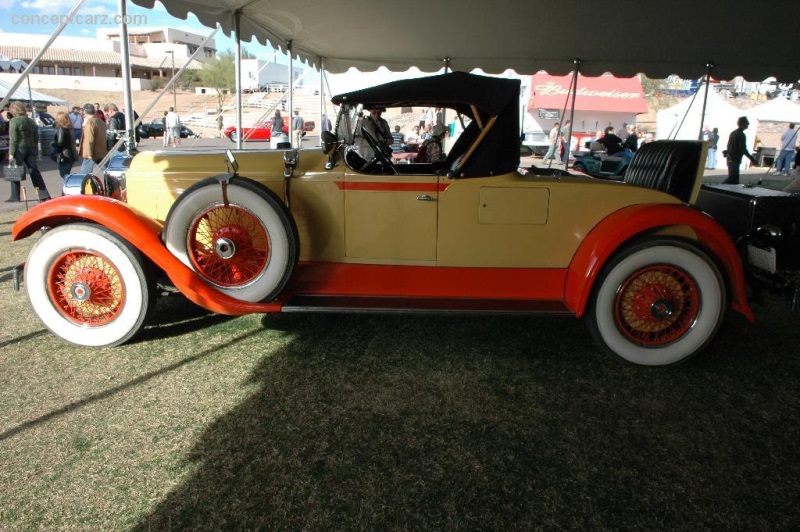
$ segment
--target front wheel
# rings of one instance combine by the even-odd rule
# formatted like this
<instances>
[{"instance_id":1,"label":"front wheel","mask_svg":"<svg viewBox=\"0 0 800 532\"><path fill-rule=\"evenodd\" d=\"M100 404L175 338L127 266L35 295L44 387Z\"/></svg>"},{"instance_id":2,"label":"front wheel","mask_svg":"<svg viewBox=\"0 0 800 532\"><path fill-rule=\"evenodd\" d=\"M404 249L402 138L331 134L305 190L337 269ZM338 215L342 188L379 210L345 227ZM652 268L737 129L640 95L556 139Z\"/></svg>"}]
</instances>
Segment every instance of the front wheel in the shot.
<instances>
[{"instance_id":1,"label":"front wheel","mask_svg":"<svg viewBox=\"0 0 800 532\"><path fill-rule=\"evenodd\" d=\"M577 162L573 165L573 170L578 172L587 173L588 173L586 167L583 163Z\"/></svg>"},{"instance_id":2,"label":"front wheel","mask_svg":"<svg viewBox=\"0 0 800 532\"><path fill-rule=\"evenodd\" d=\"M234 143L238 141L239 135L237 131L235 130L233 130L230 134L229 138L231 142L235 142Z\"/></svg>"},{"instance_id":3,"label":"front wheel","mask_svg":"<svg viewBox=\"0 0 800 532\"><path fill-rule=\"evenodd\" d=\"M25 268L25 285L33 310L44 324L56 335L73 344L94 347L119 345L130 339L141 329L154 302L154 290L150 270L139 252L129 244L103 227L76 223L55 228L45 233L31 249Z\"/></svg>"},{"instance_id":4,"label":"front wheel","mask_svg":"<svg viewBox=\"0 0 800 532\"><path fill-rule=\"evenodd\" d=\"M642 243L626 250L606 267L599 277L587 310L590 329L596 341L607 351L633 364L653 366L671 365L684 361L704 349L715 335L723 319L726 302L725 286L718 269L709 258L698 249L679 241L662 240Z\"/></svg>"}]
</instances>

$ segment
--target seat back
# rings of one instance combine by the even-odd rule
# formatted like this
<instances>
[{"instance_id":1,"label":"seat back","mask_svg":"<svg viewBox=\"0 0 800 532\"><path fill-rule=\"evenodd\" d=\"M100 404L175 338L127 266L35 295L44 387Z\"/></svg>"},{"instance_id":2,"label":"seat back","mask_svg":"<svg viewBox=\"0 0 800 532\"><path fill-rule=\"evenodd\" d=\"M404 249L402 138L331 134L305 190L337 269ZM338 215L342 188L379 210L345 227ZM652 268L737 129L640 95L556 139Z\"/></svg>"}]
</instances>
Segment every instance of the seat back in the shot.
<instances>
[{"instance_id":1,"label":"seat back","mask_svg":"<svg viewBox=\"0 0 800 532\"><path fill-rule=\"evenodd\" d=\"M623 182L662 191L672 195L688 203L694 203L702 183L703 167L707 151L707 144L699 141L687 141L667 140L647 143L637 150L627 169Z\"/></svg>"}]
</instances>

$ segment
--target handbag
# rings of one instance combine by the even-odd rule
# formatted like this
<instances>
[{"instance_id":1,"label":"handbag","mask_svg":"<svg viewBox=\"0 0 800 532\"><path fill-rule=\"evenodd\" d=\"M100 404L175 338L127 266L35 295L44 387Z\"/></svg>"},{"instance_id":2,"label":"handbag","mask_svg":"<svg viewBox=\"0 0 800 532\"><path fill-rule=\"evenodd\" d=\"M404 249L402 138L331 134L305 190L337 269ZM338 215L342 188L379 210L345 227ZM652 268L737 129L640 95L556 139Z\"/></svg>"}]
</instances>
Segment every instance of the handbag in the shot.
<instances>
[{"instance_id":1,"label":"handbag","mask_svg":"<svg viewBox=\"0 0 800 532\"><path fill-rule=\"evenodd\" d=\"M3 176L6 181L13 182L20 182L26 180L26 169L25 165L17 165L16 162L9 162L8 166L3 168Z\"/></svg>"}]
</instances>

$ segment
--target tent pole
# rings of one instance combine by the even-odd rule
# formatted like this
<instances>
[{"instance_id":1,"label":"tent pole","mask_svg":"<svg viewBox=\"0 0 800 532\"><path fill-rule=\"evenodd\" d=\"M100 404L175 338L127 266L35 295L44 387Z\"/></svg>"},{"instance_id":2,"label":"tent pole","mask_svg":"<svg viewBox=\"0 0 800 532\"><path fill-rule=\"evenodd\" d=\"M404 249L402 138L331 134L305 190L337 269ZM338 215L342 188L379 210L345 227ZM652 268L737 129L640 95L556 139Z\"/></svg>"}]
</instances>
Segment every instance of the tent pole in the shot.
<instances>
[{"instance_id":1,"label":"tent pole","mask_svg":"<svg viewBox=\"0 0 800 532\"><path fill-rule=\"evenodd\" d=\"M131 81L131 73L127 21L127 4L126 0L119 0L120 28L120 46L123 87L123 100L125 112L125 136L127 140L126 145L126 153L130 156L132 152L136 152L136 139L133 124L134 118L133 111Z\"/></svg>"},{"instance_id":2,"label":"tent pole","mask_svg":"<svg viewBox=\"0 0 800 532\"><path fill-rule=\"evenodd\" d=\"M321 138L323 119L323 117L326 117L325 101L324 80L323 71L324 73L324 58L320 56L319 60L320 82L319 88L320 100L320 113L319 122L320 126L319 131L319 145L322 146Z\"/></svg>"},{"instance_id":3,"label":"tent pole","mask_svg":"<svg viewBox=\"0 0 800 532\"><path fill-rule=\"evenodd\" d=\"M571 138L574 127L574 116L579 70L579 68L581 61L579 58L574 60L575 67L573 72L572 97L570 113L570 125L569 132L570 138L567 138L566 152L567 150L565 165L565 170L568 170L569 166L569 152L571 144Z\"/></svg>"},{"instance_id":4,"label":"tent pole","mask_svg":"<svg viewBox=\"0 0 800 532\"><path fill-rule=\"evenodd\" d=\"M289 125L288 132L289 130L289 142L294 148L298 148L300 146L294 146L294 120L293 89L294 82L293 67L293 56L292 51L293 45L293 41L289 40L287 44L288 64L288 80L289 84L288 91L288 103Z\"/></svg>"},{"instance_id":5,"label":"tent pole","mask_svg":"<svg viewBox=\"0 0 800 532\"><path fill-rule=\"evenodd\" d=\"M709 61L706 65L705 86L705 91L702 111L700 119L700 128L698 136L698 140L703 141L703 130L709 91L711 70L713 69L714 65L713 61Z\"/></svg>"},{"instance_id":6,"label":"tent pole","mask_svg":"<svg viewBox=\"0 0 800 532\"><path fill-rule=\"evenodd\" d=\"M216 34L220 29L218 25L203 41L194 53L190 56L188 60L160 91L145 109L138 119L133 122L134 130L148 114L164 94L170 91L172 86L185 70L189 67L189 63L204 49L206 45ZM101 161L97 166L104 167L115 151L121 144L124 139L118 139L112 148Z\"/></svg>"},{"instance_id":7,"label":"tent pole","mask_svg":"<svg viewBox=\"0 0 800 532\"><path fill-rule=\"evenodd\" d=\"M0 102L0 109L5 108L12 96L29 74L38 64L41 58L49 48L56 38L71 21L75 14L86 0L79 0L69 13L61 19L62 21L38 53L30 62L14 84L11 86L6 95Z\"/></svg>"},{"instance_id":8,"label":"tent pole","mask_svg":"<svg viewBox=\"0 0 800 532\"><path fill-rule=\"evenodd\" d=\"M240 24L240 12L236 11L233 15L233 29L235 36L234 60L235 72L235 89L236 93L235 98L236 106L236 122L237 140L236 145L237 149L242 149L242 98L241 75L241 47Z\"/></svg>"}]
</instances>

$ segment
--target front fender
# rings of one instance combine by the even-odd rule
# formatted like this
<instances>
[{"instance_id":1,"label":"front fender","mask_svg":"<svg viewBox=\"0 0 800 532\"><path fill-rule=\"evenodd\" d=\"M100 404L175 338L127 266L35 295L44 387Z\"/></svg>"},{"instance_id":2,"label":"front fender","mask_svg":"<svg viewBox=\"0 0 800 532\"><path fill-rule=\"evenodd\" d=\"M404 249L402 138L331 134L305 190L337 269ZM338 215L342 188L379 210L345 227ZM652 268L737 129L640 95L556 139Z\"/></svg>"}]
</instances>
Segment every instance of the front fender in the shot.
<instances>
[{"instance_id":1,"label":"front fender","mask_svg":"<svg viewBox=\"0 0 800 532\"><path fill-rule=\"evenodd\" d=\"M699 242L723 270L728 282L731 307L753 322L755 318L746 300L743 265L740 256L727 232L710 216L690 206L674 204L628 206L613 213L604 219L586 236L571 262L568 270L565 291L565 303L578 317L582 316L597 277L602 267L622 244L641 233L670 226L686 226L693 230Z\"/></svg>"},{"instance_id":2,"label":"front fender","mask_svg":"<svg viewBox=\"0 0 800 532\"><path fill-rule=\"evenodd\" d=\"M60 197L41 204L23 214L12 227L12 239L16 241L26 237L43 227L53 227L79 221L88 221L96 223L114 232L132 245L166 273L175 286L188 299L202 307L215 312L228 315L239 315L256 312L278 312L283 306L279 303L252 303L240 301L216 290L169 252L160 239L163 225L124 203L104 196L81 195Z\"/></svg>"}]
</instances>

